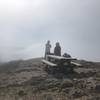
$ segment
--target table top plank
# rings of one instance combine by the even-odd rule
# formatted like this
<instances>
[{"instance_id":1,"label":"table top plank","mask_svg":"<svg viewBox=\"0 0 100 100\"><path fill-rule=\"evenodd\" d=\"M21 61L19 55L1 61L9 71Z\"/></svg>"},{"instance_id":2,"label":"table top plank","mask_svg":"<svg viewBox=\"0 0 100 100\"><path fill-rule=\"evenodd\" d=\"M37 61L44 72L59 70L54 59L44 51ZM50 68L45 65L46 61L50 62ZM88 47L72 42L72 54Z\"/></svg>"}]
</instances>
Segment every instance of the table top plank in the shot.
<instances>
[{"instance_id":1,"label":"table top plank","mask_svg":"<svg viewBox=\"0 0 100 100\"><path fill-rule=\"evenodd\" d=\"M68 58L60 56L51 55L47 55L47 57L48 57L60 60L76 60L76 58L69 58L71 57Z\"/></svg>"}]
</instances>

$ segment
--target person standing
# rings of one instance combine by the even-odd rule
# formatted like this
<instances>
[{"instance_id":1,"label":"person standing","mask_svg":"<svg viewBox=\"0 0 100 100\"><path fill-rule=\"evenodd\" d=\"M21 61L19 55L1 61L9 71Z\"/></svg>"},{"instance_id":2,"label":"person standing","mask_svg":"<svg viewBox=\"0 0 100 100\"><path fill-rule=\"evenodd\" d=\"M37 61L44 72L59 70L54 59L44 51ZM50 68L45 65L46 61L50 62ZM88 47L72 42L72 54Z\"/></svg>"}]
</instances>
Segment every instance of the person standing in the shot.
<instances>
[{"instance_id":1,"label":"person standing","mask_svg":"<svg viewBox=\"0 0 100 100\"><path fill-rule=\"evenodd\" d=\"M51 45L49 40L48 40L45 46L45 58L46 60L46 55L49 55L50 53Z\"/></svg>"},{"instance_id":2,"label":"person standing","mask_svg":"<svg viewBox=\"0 0 100 100\"><path fill-rule=\"evenodd\" d=\"M54 49L54 55L59 56L61 56L61 48L59 42L58 43L57 41L56 46Z\"/></svg>"}]
</instances>

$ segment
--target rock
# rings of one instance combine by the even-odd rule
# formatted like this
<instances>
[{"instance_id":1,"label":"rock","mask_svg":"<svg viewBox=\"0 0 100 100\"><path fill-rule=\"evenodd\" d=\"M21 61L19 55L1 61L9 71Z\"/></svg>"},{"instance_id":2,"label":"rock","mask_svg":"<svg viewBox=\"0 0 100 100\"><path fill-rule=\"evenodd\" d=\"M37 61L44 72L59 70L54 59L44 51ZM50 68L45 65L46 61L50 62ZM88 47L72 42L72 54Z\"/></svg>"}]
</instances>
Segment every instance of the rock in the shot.
<instances>
[{"instance_id":1,"label":"rock","mask_svg":"<svg viewBox=\"0 0 100 100\"><path fill-rule=\"evenodd\" d=\"M67 79L66 79L62 82L60 87L63 88L73 87L73 82L71 80Z\"/></svg>"},{"instance_id":2,"label":"rock","mask_svg":"<svg viewBox=\"0 0 100 100\"><path fill-rule=\"evenodd\" d=\"M39 88L43 90L54 89L59 87L60 85L60 81L59 81L56 79L45 79L47 80L40 82L42 83L38 85Z\"/></svg>"},{"instance_id":3,"label":"rock","mask_svg":"<svg viewBox=\"0 0 100 100\"><path fill-rule=\"evenodd\" d=\"M96 92L100 93L100 84L98 85L96 85L95 90Z\"/></svg>"},{"instance_id":4,"label":"rock","mask_svg":"<svg viewBox=\"0 0 100 100\"><path fill-rule=\"evenodd\" d=\"M78 98L79 97L84 96L84 92L81 90L76 90L73 95L74 98Z\"/></svg>"},{"instance_id":5,"label":"rock","mask_svg":"<svg viewBox=\"0 0 100 100\"><path fill-rule=\"evenodd\" d=\"M62 89L62 92L69 93L70 89L71 88L69 88Z\"/></svg>"},{"instance_id":6,"label":"rock","mask_svg":"<svg viewBox=\"0 0 100 100\"><path fill-rule=\"evenodd\" d=\"M22 90L21 89L18 93L19 96L23 96L27 94Z\"/></svg>"}]
</instances>

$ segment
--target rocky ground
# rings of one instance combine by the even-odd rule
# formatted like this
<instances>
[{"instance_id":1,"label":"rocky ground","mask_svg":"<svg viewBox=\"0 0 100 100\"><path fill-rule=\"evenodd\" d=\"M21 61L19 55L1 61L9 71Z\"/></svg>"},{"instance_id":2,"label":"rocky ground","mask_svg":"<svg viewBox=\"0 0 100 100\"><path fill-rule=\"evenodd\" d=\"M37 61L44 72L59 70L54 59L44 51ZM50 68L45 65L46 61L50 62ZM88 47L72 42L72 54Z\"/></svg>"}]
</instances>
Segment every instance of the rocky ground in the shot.
<instances>
[{"instance_id":1,"label":"rocky ground","mask_svg":"<svg viewBox=\"0 0 100 100\"><path fill-rule=\"evenodd\" d=\"M54 74L51 74L46 71L45 70L45 64L44 66L41 62L41 58L37 58L39 59L34 59L23 61L15 61L3 64L0 65L0 100L100 100L100 63L90 62L80 60L79 63L83 64L81 68L76 67L73 73L64 74L59 72Z\"/></svg>"}]
</instances>

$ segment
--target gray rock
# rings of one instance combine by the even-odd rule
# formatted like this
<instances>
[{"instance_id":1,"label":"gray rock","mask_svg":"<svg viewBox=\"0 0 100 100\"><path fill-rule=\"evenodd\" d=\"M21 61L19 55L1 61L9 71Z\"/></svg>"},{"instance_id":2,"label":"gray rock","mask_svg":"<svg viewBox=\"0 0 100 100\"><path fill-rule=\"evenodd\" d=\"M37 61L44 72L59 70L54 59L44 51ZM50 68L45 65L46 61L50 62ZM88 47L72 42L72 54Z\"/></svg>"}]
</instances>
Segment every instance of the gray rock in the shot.
<instances>
[{"instance_id":1,"label":"gray rock","mask_svg":"<svg viewBox=\"0 0 100 100\"><path fill-rule=\"evenodd\" d=\"M96 85L95 90L96 92L100 93L100 84L98 85Z\"/></svg>"},{"instance_id":2,"label":"gray rock","mask_svg":"<svg viewBox=\"0 0 100 100\"><path fill-rule=\"evenodd\" d=\"M64 81L62 82L60 87L63 88L73 87L73 82L71 80L67 79L64 79L66 80L62 80Z\"/></svg>"}]
</instances>

